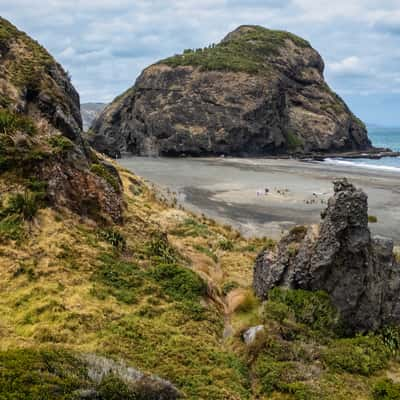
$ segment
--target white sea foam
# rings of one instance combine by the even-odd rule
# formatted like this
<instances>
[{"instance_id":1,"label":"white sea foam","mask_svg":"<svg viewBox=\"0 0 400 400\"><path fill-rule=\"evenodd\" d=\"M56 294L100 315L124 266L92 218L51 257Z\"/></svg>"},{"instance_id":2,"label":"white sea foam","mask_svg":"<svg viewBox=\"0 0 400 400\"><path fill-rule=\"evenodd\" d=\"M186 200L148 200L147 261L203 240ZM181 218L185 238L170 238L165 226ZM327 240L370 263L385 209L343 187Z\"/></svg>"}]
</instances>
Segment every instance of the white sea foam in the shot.
<instances>
[{"instance_id":1,"label":"white sea foam","mask_svg":"<svg viewBox=\"0 0 400 400\"><path fill-rule=\"evenodd\" d=\"M395 157L397 158L395 159L399 161L399 166L394 166L379 164L371 163L360 161L353 161L337 159L333 159L329 158L325 159L324 163L342 166L362 168L365 169L369 169L394 172L400 173L400 157Z\"/></svg>"}]
</instances>

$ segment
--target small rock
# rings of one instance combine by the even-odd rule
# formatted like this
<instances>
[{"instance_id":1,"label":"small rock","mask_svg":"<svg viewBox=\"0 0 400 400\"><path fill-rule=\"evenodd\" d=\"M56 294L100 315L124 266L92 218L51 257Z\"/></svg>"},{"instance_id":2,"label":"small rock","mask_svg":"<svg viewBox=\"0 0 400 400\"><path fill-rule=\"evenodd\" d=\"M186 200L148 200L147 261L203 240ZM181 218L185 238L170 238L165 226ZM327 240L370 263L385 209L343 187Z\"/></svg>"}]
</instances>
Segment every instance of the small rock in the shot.
<instances>
[{"instance_id":1,"label":"small rock","mask_svg":"<svg viewBox=\"0 0 400 400\"><path fill-rule=\"evenodd\" d=\"M245 331L242 336L245 343L248 345L252 344L256 338L258 332L264 331L264 327L263 325L259 325L250 328Z\"/></svg>"}]
</instances>

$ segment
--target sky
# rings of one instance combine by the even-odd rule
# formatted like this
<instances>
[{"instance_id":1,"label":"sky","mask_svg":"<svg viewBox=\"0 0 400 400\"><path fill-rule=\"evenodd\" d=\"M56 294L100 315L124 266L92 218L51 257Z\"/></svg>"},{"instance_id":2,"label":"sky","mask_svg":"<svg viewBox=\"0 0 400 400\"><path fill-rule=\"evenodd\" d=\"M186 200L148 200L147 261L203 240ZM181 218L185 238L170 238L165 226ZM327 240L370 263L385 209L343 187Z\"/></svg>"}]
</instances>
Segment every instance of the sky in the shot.
<instances>
[{"instance_id":1,"label":"sky","mask_svg":"<svg viewBox=\"0 0 400 400\"><path fill-rule=\"evenodd\" d=\"M6 18L44 45L72 76L73 83L81 95L81 102L108 102L134 84L135 79L145 67L161 59L180 52L184 49L201 47L220 41L226 34L242 24L257 24L273 29L287 30L307 39L325 60L325 77L332 88L343 97L353 111L366 122L388 126L400 126L400 0L167 0L0 0L0 15Z\"/></svg>"}]
</instances>

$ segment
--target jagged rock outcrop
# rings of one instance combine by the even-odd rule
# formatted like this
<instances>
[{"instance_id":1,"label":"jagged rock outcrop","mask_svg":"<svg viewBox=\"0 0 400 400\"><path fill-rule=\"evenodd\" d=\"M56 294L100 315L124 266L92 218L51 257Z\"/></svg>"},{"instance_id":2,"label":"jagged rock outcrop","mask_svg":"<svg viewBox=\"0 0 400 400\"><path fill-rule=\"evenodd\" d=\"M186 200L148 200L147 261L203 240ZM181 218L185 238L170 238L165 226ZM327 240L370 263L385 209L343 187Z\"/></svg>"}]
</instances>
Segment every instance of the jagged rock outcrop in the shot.
<instances>
[{"instance_id":1,"label":"jagged rock outcrop","mask_svg":"<svg viewBox=\"0 0 400 400\"><path fill-rule=\"evenodd\" d=\"M0 173L12 172L21 180L31 181L36 178L47 184L47 197L50 203L57 206L65 206L83 215L120 222L122 218L122 203L117 171L113 170L95 155L85 143L82 137L82 123L79 96L65 71L42 46L0 16Z\"/></svg>"},{"instance_id":2,"label":"jagged rock outcrop","mask_svg":"<svg viewBox=\"0 0 400 400\"><path fill-rule=\"evenodd\" d=\"M268 297L268 291L274 287L279 286L295 289L313 290L323 290L329 294L333 303L337 308L345 324L350 331L362 331L375 330L385 325L400 322L400 266L395 260L392 241L381 237L372 237L368 225L368 214L367 195L343 179L334 182L334 195L329 201L320 226L307 229L301 227L295 228L280 242L276 251L265 251L259 255L255 264L253 285L257 295L264 299Z\"/></svg>"},{"instance_id":3,"label":"jagged rock outcrop","mask_svg":"<svg viewBox=\"0 0 400 400\"><path fill-rule=\"evenodd\" d=\"M242 26L228 35L221 43L203 49L187 50L182 54L161 61L145 69L139 77L133 87L113 101L93 124L90 142L97 150L116 156L123 150L140 155L163 155L167 156L188 155L264 155L294 153L320 153L370 149L371 145L364 124L353 115L341 98L331 91L323 78L324 64L322 58L306 41L290 33L270 30L257 26Z\"/></svg>"}]
</instances>

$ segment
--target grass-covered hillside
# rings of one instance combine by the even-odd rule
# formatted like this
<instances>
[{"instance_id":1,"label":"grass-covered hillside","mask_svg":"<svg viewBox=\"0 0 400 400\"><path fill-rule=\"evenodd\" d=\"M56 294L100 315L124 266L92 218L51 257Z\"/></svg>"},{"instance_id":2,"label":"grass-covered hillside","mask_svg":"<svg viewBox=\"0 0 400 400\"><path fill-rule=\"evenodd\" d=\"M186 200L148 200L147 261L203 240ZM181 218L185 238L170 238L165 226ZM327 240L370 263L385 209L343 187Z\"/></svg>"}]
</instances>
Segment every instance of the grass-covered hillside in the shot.
<instances>
[{"instance_id":1,"label":"grass-covered hillside","mask_svg":"<svg viewBox=\"0 0 400 400\"><path fill-rule=\"evenodd\" d=\"M196 49L186 49L183 54L174 56L158 62L172 67L183 66L192 66L199 67L203 70L246 72L252 74L267 72L271 69L267 62L269 57L279 55L280 50L288 46L290 42L294 45L302 48L311 47L309 43L303 39L291 33L283 31L270 30L260 26L242 26L227 36L223 41L218 44L213 44L208 47Z\"/></svg>"},{"instance_id":2,"label":"grass-covered hillside","mask_svg":"<svg viewBox=\"0 0 400 400\"><path fill-rule=\"evenodd\" d=\"M163 199L137 176L119 168L124 190L125 212L123 225L98 224L62 209L56 211L34 197L21 185L10 185L12 174L0 176L2 200L0 230L0 399L73 399L84 390L96 389L101 399L147 399L143 393L128 387L118 376L108 375L96 383L89 374L84 359L94 354L158 376L172 382L187 399L398 399L400 395L400 364L396 361L400 338L396 329L388 329L375 335L342 338L340 320L324 293L274 290L266 304L260 304L251 292L253 259L262 247L275 245L271 240L245 240L235 231L202 217L197 217L177 208L169 201ZM248 327L263 325L252 344L246 346L241 335Z\"/></svg>"}]
</instances>

